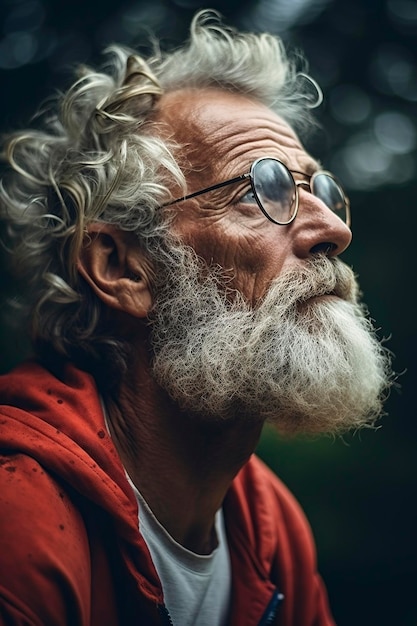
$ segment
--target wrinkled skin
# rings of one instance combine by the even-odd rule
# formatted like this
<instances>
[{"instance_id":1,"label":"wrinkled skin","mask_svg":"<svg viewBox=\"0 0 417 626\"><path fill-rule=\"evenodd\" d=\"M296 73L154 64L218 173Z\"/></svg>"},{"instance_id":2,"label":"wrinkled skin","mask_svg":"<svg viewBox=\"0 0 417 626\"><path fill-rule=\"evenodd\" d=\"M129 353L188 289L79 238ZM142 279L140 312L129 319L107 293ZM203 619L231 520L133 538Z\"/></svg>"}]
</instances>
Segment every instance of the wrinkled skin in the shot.
<instances>
[{"instance_id":1,"label":"wrinkled skin","mask_svg":"<svg viewBox=\"0 0 417 626\"><path fill-rule=\"evenodd\" d=\"M210 263L217 263L225 269L230 269L234 285L253 303L262 297L270 282L283 271L294 268L316 251L334 244L333 256L342 253L351 241L351 230L319 200L305 188L299 187L300 201L298 214L294 222L286 226L276 225L265 218L254 200L246 196L245 202L240 201L249 189L248 183L244 182L217 190L175 205L176 214L175 231L204 258ZM237 94L210 89L203 91L187 91L185 103L183 90L164 95L160 104L160 120L167 125L169 135L181 145L188 146L187 154L191 169L187 174L187 194L247 172L255 159L266 156L275 157L285 163L290 170L303 172L310 175L321 166L306 153L295 133L283 120L263 105ZM295 174L296 181L305 177Z\"/></svg>"}]
</instances>

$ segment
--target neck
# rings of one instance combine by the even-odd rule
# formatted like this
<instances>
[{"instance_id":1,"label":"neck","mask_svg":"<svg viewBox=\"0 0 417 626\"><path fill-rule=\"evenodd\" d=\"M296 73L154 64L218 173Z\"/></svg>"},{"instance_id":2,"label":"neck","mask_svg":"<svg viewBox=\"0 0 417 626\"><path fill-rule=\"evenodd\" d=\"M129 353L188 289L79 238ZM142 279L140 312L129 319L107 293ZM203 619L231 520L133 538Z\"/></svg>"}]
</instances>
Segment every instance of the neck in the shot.
<instances>
[{"instance_id":1,"label":"neck","mask_svg":"<svg viewBox=\"0 0 417 626\"><path fill-rule=\"evenodd\" d=\"M205 554L211 552L215 545L214 518L223 501L233 479L253 452L258 442L262 427L262 422L236 419L229 422L210 421L184 414L178 408L155 383L147 371L142 371L140 376L141 384L123 383L117 401L107 401L107 407L111 434L124 466L158 520L178 543L197 553Z\"/></svg>"}]
</instances>

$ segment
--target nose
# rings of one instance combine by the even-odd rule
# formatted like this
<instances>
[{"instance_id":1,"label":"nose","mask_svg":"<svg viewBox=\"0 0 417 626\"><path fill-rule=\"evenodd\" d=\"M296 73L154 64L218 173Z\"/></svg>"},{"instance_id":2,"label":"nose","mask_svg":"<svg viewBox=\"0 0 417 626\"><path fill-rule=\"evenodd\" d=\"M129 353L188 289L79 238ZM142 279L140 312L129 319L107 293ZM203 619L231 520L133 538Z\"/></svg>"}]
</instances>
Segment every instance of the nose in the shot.
<instances>
[{"instance_id":1,"label":"nose","mask_svg":"<svg viewBox=\"0 0 417 626\"><path fill-rule=\"evenodd\" d=\"M351 243L352 235L351 229L321 200L312 194L309 190L299 187L299 205L297 217L291 225L293 237L295 252L302 259L321 252L329 256L337 256L346 250Z\"/></svg>"}]
</instances>

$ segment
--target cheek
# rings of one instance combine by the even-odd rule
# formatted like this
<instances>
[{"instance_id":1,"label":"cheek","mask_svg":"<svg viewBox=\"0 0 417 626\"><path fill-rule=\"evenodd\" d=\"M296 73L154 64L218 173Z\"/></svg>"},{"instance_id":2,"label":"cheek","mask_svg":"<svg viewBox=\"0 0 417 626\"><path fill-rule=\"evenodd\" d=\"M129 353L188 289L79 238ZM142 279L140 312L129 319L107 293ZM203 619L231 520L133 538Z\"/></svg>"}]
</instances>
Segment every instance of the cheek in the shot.
<instances>
[{"instance_id":1,"label":"cheek","mask_svg":"<svg viewBox=\"0 0 417 626\"><path fill-rule=\"evenodd\" d=\"M175 222L174 230L183 243L192 247L200 257L206 261L208 265L218 264L225 270L242 267L248 269L253 268L255 263L254 246L250 244L248 238L242 235L242 226L232 221L223 212L210 215L196 216L190 212L186 215L179 215Z\"/></svg>"},{"instance_id":2,"label":"cheek","mask_svg":"<svg viewBox=\"0 0 417 626\"><path fill-rule=\"evenodd\" d=\"M184 243L193 247L197 254L206 261L208 265L220 265L230 278L229 288L238 289L249 301L255 301L263 296L271 281L279 275L288 257L288 242L282 238L274 225L264 225L257 230L242 227L242 224L226 223L225 218L209 222L203 219L197 221L189 219L177 222L175 230Z\"/></svg>"}]
</instances>

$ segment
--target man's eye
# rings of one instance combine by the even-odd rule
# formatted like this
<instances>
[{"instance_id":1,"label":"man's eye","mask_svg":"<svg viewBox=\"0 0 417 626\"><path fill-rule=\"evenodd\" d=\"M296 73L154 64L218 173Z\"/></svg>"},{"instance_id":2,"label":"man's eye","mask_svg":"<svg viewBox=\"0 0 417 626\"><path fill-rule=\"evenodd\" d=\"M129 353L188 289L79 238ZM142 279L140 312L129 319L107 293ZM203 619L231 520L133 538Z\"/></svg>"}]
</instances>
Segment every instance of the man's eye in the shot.
<instances>
[{"instance_id":1,"label":"man's eye","mask_svg":"<svg viewBox=\"0 0 417 626\"><path fill-rule=\"evenodd\" d=\"M256 202L253 192L250 188L244 195L239 198L239 203L248 204L250 204Z\"/></svg>"}]
</instances>

